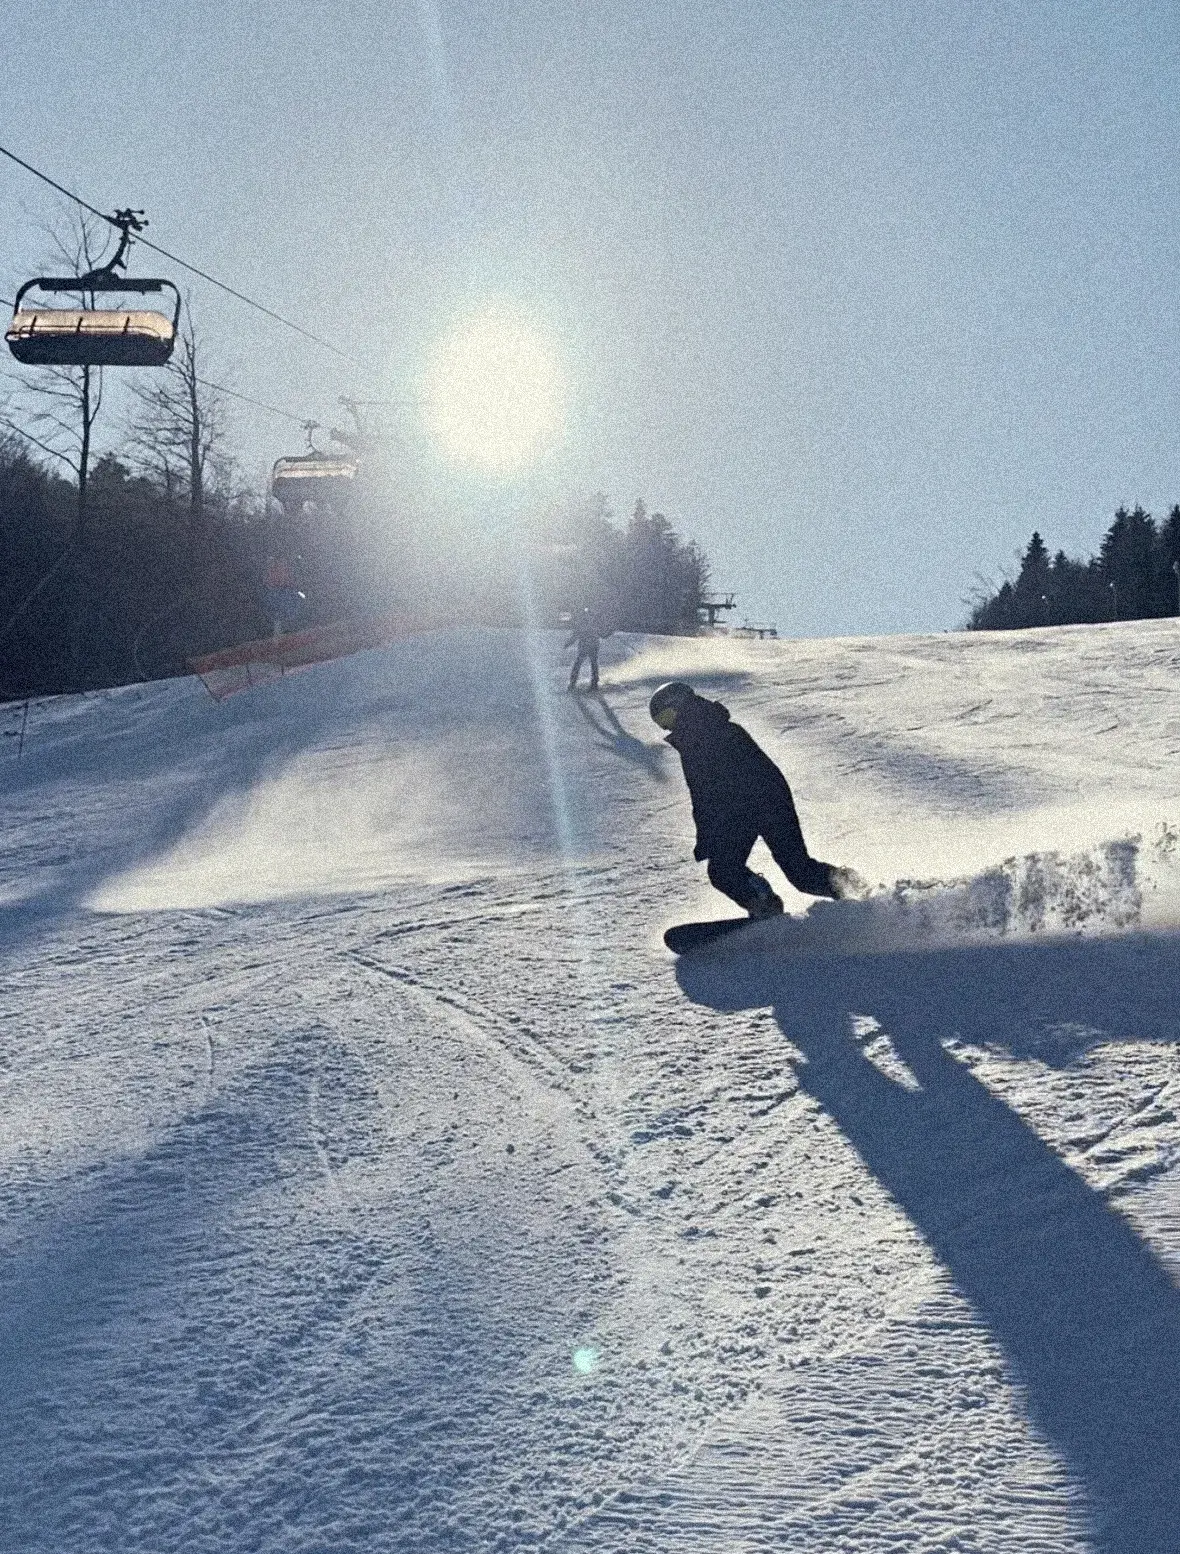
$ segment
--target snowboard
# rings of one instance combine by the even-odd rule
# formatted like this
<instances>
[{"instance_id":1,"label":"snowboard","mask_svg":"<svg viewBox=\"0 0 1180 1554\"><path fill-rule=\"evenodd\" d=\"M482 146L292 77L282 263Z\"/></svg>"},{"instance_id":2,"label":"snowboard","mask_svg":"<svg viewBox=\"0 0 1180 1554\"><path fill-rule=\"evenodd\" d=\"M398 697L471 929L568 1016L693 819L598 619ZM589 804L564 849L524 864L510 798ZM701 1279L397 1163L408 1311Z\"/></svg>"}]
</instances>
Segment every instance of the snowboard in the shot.
<instances>
[{"instance_id":1,"label":"snowboard","mask_svg":"<svg viewBox=\"0 0 1180 1554\"><path fill-rule=\"evenodd\" d=\"M700 948L756 921L766 921L742 917L736 917L716 920L696 921L674 925L666 930L663 937L666 946L678 955Z\"/></svg>"}]
</instances>

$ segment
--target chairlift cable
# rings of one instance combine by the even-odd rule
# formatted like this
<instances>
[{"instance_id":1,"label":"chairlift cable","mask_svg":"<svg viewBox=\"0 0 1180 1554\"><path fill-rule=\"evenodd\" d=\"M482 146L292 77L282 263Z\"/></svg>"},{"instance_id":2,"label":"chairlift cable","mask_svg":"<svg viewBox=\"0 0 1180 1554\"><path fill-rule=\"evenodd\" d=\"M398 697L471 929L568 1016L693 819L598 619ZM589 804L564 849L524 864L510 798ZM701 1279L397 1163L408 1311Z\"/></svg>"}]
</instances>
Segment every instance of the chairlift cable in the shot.
<instances>
[{"instance_id":1,"label":"chairlift cable","mask_svg":"<svg viewBox=\"0 0 1180 1554\"><path fill-rule=\"evenodd\" d=\"M0 146L0 153L71 200L97 217L114 226L118 225L110 216L96 208L27 162L5 147Z\"/></svg>"},{"instance_id":2,"label":"chairlift cable","mask_svg":"<svg viewBox=\"0 0 1180 1554\"><path fill-rule=\"evenodd\" d=\"M355 365L363 366L359 359L320 336L278 313L196 266L168 251L137 232L134 241L138 242L253 308ZM99 219L122 231L122 227L112 216L98 209L5 147L0 144L0 153Z\"/></svg>"},{"instance_id":3,"label":"chairlift cable","mask_svg":"<svg viewBox=\"0 0 1180 1554\"><path fill-rule=\"evenodd\" d=\"M293 422L301 426L306 424L304 418L237 391L197 376L196 381L201 385Z\"/></svg>"},{"instance_id":4,"label":"chairlift cable","mask_svg":"<svg viewBox=\"0 0 1180 1554\"><path fill-rule=\"evenodd\" d=\"M226 292L233 297L324 348L344 360L361 367L365 365L361 360L320 336L253 299L203 270L138 234L135 240L169 260Z\"/></svg>"}]
</instances>

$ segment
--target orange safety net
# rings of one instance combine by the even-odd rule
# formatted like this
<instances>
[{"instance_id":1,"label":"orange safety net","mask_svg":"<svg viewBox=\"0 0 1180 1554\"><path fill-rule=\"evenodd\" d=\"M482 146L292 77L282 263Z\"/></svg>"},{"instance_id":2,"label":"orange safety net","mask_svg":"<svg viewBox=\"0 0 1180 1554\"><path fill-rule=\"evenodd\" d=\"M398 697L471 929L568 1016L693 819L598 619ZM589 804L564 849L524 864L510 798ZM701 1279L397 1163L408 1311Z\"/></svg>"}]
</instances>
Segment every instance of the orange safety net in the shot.
<instances>
[{"instance_id":1,"label":"orange safety net","mask_svg":"<svg viewBox=\"0 0 1180 1554\"><path fill-rule=\"evenodd\" d=\"M199 677L215 700L274 681L290 671L380 646L431 628L422 617L398 613L356 621L343 621L251 642L187 660L189 669Z\"/></svg>"}]
</instances>

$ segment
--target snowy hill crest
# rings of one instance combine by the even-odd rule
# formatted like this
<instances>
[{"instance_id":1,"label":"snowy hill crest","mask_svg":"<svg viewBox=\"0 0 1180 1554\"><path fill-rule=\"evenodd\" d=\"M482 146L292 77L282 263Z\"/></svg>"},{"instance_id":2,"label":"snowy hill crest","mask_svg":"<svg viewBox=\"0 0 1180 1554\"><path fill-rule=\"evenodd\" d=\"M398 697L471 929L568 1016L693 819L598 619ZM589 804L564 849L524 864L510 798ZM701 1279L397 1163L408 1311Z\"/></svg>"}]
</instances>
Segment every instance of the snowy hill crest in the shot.
<instances>
[{"instance_id":1,"label":"snowy hill crest","mask_svg":"<svg viewBox=\"0 0 1180 1554\"><path fill-rule=\"evenodd\" d=\"M1089 631L803 643L611 639L600 701L571 699L552 635L439 633L298 675L217 707L188 681L32 706L21 758L5 740L0 1089L0 1296L6 1388L0 1407L2 1523L21 1554L104 1546L129 1551L452 1550L985 1549L1014 1554L1165 1554L1180 1518L1180 1232L1177 1020L1180 962L1172 685L1180 655L1174 622ZM676 674L724 700L789 773L812 849L884 883L863 903L787 901L792 915L675 963L659 941L668 922L729 911L694 864L681 773L644 711L652 686Z\"/></svg>"}]
</instances>

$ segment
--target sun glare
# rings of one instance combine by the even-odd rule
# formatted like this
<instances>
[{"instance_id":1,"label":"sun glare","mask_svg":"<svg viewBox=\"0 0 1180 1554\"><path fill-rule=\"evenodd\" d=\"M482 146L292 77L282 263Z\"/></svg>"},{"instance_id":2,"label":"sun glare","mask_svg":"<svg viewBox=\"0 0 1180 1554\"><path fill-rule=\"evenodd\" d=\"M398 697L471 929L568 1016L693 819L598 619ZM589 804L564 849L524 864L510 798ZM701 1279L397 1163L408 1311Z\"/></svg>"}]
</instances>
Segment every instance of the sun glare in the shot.
<instances>
[{"instance_id":1,"label":"sun glare","mask_svg":"<svg viewBox=\"0 0 1180 1554\"><path fill-rule=\"evenodd\" d=\"M449 457L492 474L507 474L528 466L555 444L561 435L564 416L564 379L555 351L538 331L505 311L495 309L463 323L440 341L428 363L425 382L427 415L431 430Z\"/></svg>"}]
</instances>

